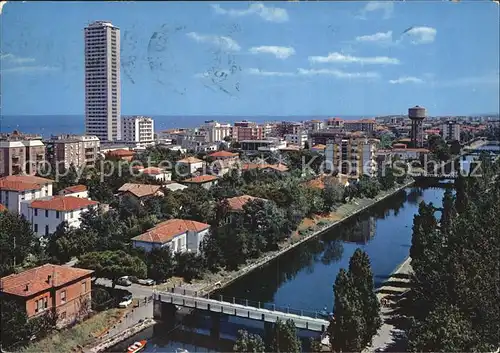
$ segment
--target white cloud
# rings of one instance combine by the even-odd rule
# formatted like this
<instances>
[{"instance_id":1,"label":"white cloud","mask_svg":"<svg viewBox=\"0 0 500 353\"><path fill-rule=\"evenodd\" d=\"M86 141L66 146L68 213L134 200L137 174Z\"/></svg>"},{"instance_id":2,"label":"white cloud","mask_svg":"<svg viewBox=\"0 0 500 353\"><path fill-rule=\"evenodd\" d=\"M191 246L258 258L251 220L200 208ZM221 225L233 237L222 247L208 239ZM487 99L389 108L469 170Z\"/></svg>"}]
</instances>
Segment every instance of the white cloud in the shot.
<instances>
[{"instance_id":1,"label":"white cloud","mask_svg":"<svg viewBox=\"0 0 500 353\"><path fill-rule=\"evenodd\" d=\"M286 59L291 56L295 54L295 52L294 48L290 47L276 46L261 46L257 47L253 47L249 49L250 53L255 54L271 54L275 56L276 58L281 59Z\"/></svg>"},{"instance_id":2,"label":"white cloud","mask_svg":"<svg viewBox=\"0 0 500 353\"><path fill-rule=\"evenodd\" d=\"M14 67L5 69L1 68L3 69L0 72L3 74L14 73L41 73L45 72L56 71L60 69L56 67L46 66L17 66L19 67Z\"/></svg>"},{"instance_id":3,"label":"white cloud","mask_svg":"<svg viewBox=\"0 0 500 353\"><path fill-rule=\"evenodd\" d=\"M382 42L386 43L388 42L392 42L392 36L393 32L391 31L387 31L389 32L378 32L374 34L370 35L357 36L355 39L358 42Z\"/></svg>"},{"instance_id":4,"label":"white cloud","mask_svg":"<svg viewBox=\"0 0 500 353\"><path fill-rule=\"evenodd\" d=\"M11 63L16 64L22 64L35 62L35 58L19 57L10 53L0 53L0 60Z\"/></svg>"},{"instance_id":5,"label":"white cloud","mask_svg":"<svg viewBox=\"0 0 500 353\"><path fill-rule=\"evenodd\" d=\"M310 56L309 61L313 63L348 63L371 64L390 64L395 65L400 64L399 59L385 56L365 57L359 57L347 55L342 54L337 52L333 52L328 54L327 56Z\"/></svg>"},{"instance_id":6,"label":"white cloud","mask_svg":"<svg viewBox=\"0 0 500 353\"><path fill-rule=\"evenodd\" d=\"M330 76L341 79L345 78L349 79L360 78L378 78L379 74L375 72L345 72L340 70L320 69L306 69L300 68L295 72L267 71L255 68L251 68L244 71L248 74L260 76L288 77L311 76Z\"/></svg>"},{"instance_id":7,"label":"white cloud","mask_svg":"<svg viewBox=\"0 0 500 353\"><path fill-rule=\"evenodd\" d=\"M436 28L421 26L419 27L412 27L406 30L403 34L404 35L410 36L413 44L428 44L434 42L437 32Z\"/></svg>"},{"instance_id":8,"label":"white cloud","mask_svg":"<svg viewBox=\"0 0 500 353\"><path fill-rule=\"evenodd\" d=\"M410 76L405 76L401 77L397 78L399 79L389 80L389 83L394 84L416 83L422 83L425 81L421 79L416 77Z\"/></svg>"},{"instance_id":9,"label":"white cloud","mask_svg":"<svg viewBox=\"0 0 500 353\"><path fill-rule=\"evenodd\" d=\"M366 19L366 15L369 13L374 12L383 12L383 19L387 19L391 18L394 10L394 5L392 1L368 1L361 11L361 14L356 18L361 19Z\"/></svg>"},{"instance_id":10,"label":"white cloud","mask_svg":"<svg viewBox=\"0 0 500 353\"><path fill-rule=\"evenodd\" d=\"M224 36L208 35L202 35L195 32L190 32L186 34L190 38L200 43L208 43L216 46L224 50L231 51L237 51L242 50L240 46L236 41L229 37Z\"/></svg>"},{"instance_id":11,"label":"white cloud","mask_svg":"<svg viewBox=\"0 0 500 353\"><path fill-rule=\"evenodd\" d=\"M253 3L246 9L242 10L230 9L226 9L222 8L219 4L213 4L211 5L215 12L216 13L222 15L227 15L233 17L239 17L251 15L257 15L266 21L279 23L289 21L288 13L286 9L275 7L268 7L261 3Z\"/></svg>"}]
</instances>

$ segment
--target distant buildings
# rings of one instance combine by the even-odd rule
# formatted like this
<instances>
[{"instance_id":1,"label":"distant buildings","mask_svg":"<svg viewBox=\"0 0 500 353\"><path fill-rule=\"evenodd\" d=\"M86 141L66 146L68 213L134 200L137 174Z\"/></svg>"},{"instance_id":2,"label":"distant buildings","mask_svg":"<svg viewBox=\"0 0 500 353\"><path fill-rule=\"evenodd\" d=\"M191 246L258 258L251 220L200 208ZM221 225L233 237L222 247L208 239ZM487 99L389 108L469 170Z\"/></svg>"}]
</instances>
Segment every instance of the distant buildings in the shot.
<instances>
[{"instance_id":1,"label":"distant buildings","mask_svg":"<svg viewBox=\"0 0 500 353\"><path fill-rule=\"evenodd\" d=\"M233 129L230 124L223 124L216 121L210 120L212 121L205 121L202 127L206 132L206 142L212 143L215 142L219 142L223 141L226 137L232 137Z\"/></svg>"},{"instance_id":2,"label":"distant buildings","mask_svg":"<svg viewBox=\"0 0 500 353\"><path fill-rule=\"evenodd\" d=\"M427 113L426 114L426 109L417 105L417 106L408 109L408 116L411 121L411 137L412 147L417 148L422 148L424 143L424 137L423 122L426 117Z\"/></svg>"},{"instance_id":3,"label":"distant buildings","mask_svg":"<svg viewBox=\"0 0 500 353\"><path fill-rule=\"evenodd\" d=\"M2 299L7 301L11 300L19 303L29 319L42 315L50 310L54 310L57 318L57 326L61 327L74 322L87 316L91 310L91 279L93 271L74 267L45 264L45 265L30 269L17 274L13 274L1 278L0 292Z\"/></svg>"},{"instance_id":4,"label":"distant buildings","mask_svg":"<svg viewBox=\"0 0 500 353\"><path fill-rule=\"evenodd\" d=\"M343 124L343 128L347 131L355 132L356 131L360 131L364 132L368 135L372 135L375 129L376 123L375 119L363 119L359 120L344 120Z\"/></svg>"},{"instance_id":5,"label":"distant buildings","mask_svg":"<svg viewBox=\"0 0 500 353\"><path fill-rule=\"evenodd\" d=\"M270 126L264 125L259 125L253 122L246 121L234 122L233 133L233 137L236 141L253 140L261 140L268 136L269 133L271 133L272 129Z\"/></svg>"},{"instance_id":6,"label":"distant buildings","mask_svg":"<svg viewBox=\"0 0 500 353\"><path fill-rule=\"evenodd\" d=\"M51 140L46 141L46 147L47 161L55 166L63 166L68 169L72 164L76 167L89 166L93 166L98 158L100 149L100 141L97 136L83 135L62 135L58 136L53 136Z\"/></svg>"},{"instance_id":7,"label":"distant buildings","mask_svg":"<svg viewBox=\"0 0 500 353\"><path fill-rule=\"evenodd\" d=\"M125 142L130 142L135 143L137 147L145 147L153 145L155 143L154 132L154 121L151 117L139 116L131 116L127 117L122 117L122 140Z\"/></svg>"},{"instance_id":8,"label":"distant buildings","mask_svg":"<svg viewBox=\"0 0 500 353\"><path fill-rule=\"evenodd\" d=\"M121 140L121 106L120 61L120 30L109 22L103 21L97 21L90 24L84 29L85 47L85 112L86 134L97 136L102 142Z\"/></svg>"},{"instance_id":9,"label":"distant buildings","mask_svg":"<svg viewBox=\"0 0 500 353\"><path fill-rule=\"evenodd\" d=\"M275 137L270 138L258 140L254 139L248 140L244 140L240 141L240 147L242 151L250 152L267 151L276 151L287 146L285 141Z\"/></svg>"},{"instance_id":10,"label":"distant buildings","mask_svg":"<svg viewBox=\"0 0 500 353\"><path fill-rule=\"evenodd\" d=\"M45 146L41 140L41 136L37 135L22 134L16 130L8 134L0 134L0 176L5 176L23 173L31 174L35 174L39 166L45 162Z\"/></svg>"},{"instance_id":11,"label":"distant buildings","mask_svg":"<svg viewBox=\"0 0 500 353\"><path fill-rule=\"evenodd\" d=\"M461 128L460 124L454 121L449 121L441 125L442 137L447 141L454 141L452 140L460 141L460 138Z\"/></svg>"}]
</instances>

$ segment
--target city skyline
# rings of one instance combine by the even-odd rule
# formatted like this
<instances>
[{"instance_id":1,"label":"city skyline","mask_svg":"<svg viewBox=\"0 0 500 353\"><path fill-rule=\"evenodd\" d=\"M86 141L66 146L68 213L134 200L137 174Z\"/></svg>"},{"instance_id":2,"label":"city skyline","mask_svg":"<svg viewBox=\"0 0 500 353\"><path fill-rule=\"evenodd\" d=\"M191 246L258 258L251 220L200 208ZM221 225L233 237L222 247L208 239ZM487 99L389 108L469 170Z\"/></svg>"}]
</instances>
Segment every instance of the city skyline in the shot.
<instances>
[{"instance_id":1,"label":"city skyline","mask_svg":"<svg viewBox=\"0 0 500 353\"><path fill-rule=\"evenodd\" d=\"M122 114L127 115L239 115L244 116L281 115L376 115L405 114L406 109L417 104L426 107L429 115L460 115L498 112L498 5L494 3L414 3L364 2L303 4L293 3L126 3L73 3L7 3L1 15L7 31L2 32L2 61L3 115L38 114L84 115L84 81L83 28L93 21L106 20L121 29ZM466 17L468 25L461 25Z\"/></svg>"}]
</instances>

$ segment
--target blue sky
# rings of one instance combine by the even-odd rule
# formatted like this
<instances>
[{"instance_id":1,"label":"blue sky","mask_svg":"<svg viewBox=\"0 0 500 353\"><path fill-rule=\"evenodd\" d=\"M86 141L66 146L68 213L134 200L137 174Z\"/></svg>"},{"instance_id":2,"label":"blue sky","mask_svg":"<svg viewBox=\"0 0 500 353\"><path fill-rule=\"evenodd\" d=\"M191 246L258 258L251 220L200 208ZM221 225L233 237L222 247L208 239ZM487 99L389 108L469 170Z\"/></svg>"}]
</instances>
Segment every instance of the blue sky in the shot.
<instances>
[{"instance_id":1,"label":"blue sky","mask_svg":"<svg viewBox=\"0 0 500 353\"><path fill-rule=\"evenodd\" d=\"M108 20L121 29L122 114L181 115L369 115L406 113L408 107L418 104L426 107L431 115L464 114L499 112L499 6L493 2L463 1L459 3L438 1L372 2L268 2L264 3L230 2L46 2L15 2L4 4L1 16L2 114L84 114L83 27L93 20Z\"/></svg>"}]
</instances>

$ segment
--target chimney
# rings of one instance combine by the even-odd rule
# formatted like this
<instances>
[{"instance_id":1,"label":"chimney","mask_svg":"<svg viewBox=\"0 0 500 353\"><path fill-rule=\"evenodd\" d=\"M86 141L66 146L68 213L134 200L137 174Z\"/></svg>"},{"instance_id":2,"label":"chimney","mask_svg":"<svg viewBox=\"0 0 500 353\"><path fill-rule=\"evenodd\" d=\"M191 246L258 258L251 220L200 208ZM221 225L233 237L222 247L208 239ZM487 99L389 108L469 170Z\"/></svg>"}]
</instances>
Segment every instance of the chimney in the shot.
<instances>
[{"instance_id":1,"label":"chimney","mask_svg":"<svg viewBox=\"0 0 500 353\"><path fill-rule=\"evenodd\" d=\"M52 275L48 275L47 279L47 283L50 284L51 284Z\"/></svg>"},{"instance_id":2,"label":"chimney","mask_svg":"<svg viewBox=\"0 0 500 353\"><path fill-rule=\"evenodd\" d=\"M25 286L25 291L29 291L29 284L28 282Z\"/></svg>"}]
</instances>

